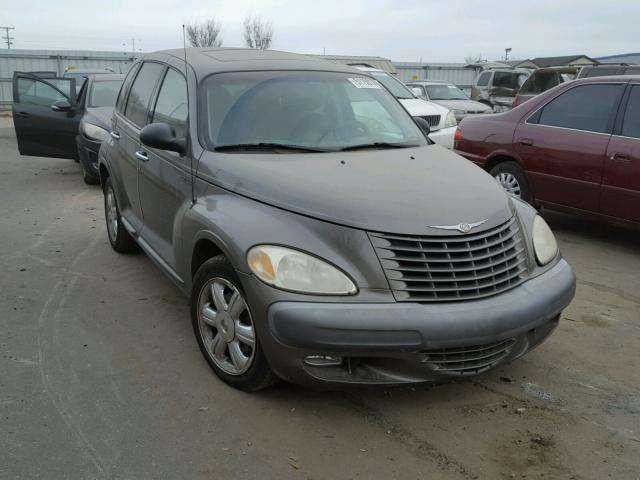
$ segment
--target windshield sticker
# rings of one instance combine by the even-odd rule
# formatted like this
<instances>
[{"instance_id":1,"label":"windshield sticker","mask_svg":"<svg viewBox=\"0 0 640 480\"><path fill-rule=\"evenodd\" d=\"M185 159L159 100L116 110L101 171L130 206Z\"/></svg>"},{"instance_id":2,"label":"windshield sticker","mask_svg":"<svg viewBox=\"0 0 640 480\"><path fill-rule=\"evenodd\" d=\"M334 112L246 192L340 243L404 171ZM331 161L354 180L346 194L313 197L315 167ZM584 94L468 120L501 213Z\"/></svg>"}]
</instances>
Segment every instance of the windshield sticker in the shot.
<instances>
[{"instance_id":1,"label":"windshield sticker","mask_svg":"<svg viewBox=\"0 0 640 480\"><path fill-rule=\"evenodd\" d=\"M376 80L365 77L347 78L356 88L368 88L381 89L382 87Z\"/></svg>"}]
</instances>

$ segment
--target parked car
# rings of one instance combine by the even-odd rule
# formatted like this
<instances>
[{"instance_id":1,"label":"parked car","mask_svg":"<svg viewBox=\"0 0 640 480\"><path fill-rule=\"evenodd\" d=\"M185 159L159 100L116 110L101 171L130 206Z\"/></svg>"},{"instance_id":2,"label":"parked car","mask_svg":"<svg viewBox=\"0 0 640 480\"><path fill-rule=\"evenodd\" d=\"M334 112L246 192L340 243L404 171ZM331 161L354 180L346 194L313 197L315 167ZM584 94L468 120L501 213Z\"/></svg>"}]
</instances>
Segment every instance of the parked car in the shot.
<instances>
[{"instance_id":1,"label":"parked car","mask_svg":"<svg viewBox=\"0 0 640 480\"><path fill-rule=\"evenodd\" d=\"M417 124L396 99L367 72L295 54L239 49L187 49L150 54L132 66L117 100L110 136L99 152L109 242L116 252L128 252L137 243L190 299L193 330L205 359L222 380L245 391L262 389L278 377L305 384L398 384L458 378L479 374L522 355L545 339L557 325L560 313L574 295L575 280L571 269L561 257L551 230L530 206L507 195L489 176L454 153L432 143Z\"/></svg>"},{"instance_id":2,"label":"parked car","mask_svg":"<svg viewBox=\"0 0 640 480\"><path fill-rule=\"evenodd\" d=\"M588 78L566 82L532 99L509 112L487 118L469 118L460 123L456 138L456 151L491 173L509 192L535 205L593 217L633 227L640 227L640 76Z\"/></svg>"},{"instance_id":3,"label":"parked car","mask_svg":"<svg viewBox=\"0 0 640 480\"><path fill-rule=\"evenodd\" d=\"M417 97L410 89L397 79L386 72L382 70L371 67L361 66L354 66L359 70L366 72L371 75L394 95L413 117L421 118L428 122L431 130L430 137L437 143L450 149L453 148L453 137L455 133L455 128L457 124L454 113L450 110L433 102L426 101Z\"/></svg>"},{"instance_id":4,"label":"parked car","mask_svg":"<svg viewBox=\"0 0 640 480\"><path fill-rule=\"evenodd\" d=\"M92 75L104 75L115 74L114 70L110 68L94 69L87 69L67 68L63 74L63 78L76 78L76 84L77 92L80 92L83 85L87 78Z\"/></svg>"},{"instance_id":5,"label":"parked car","mask_svg":"<svg viewBox=\"0 0 640 480\"><path fill-rule=\"evenodd\" d=\"M31 156L45 156L78 160L81 164L84 181L89 184L98 184L98 152L102 143L108 136L113 109L124 75L116 74L89 75L88 80L76 96L76 78L72 77L55 78L38 76L30 73L16 72L13 79L13 117L20 155Z\"/></svg>"},{"instance_id":6,"label":"parked car","mask_svg":"<svg viewBox=\"0 0 640 480\"><path fill-rule=\"evenodd\" d=\"M502 112L511 110L514 98L530 74L530 70L520 69L491 69L484 71L478 75L471 90L471 99L487 105L495 112Z\"/></svg>"},{"instance_id":7,"label":"parked car","mask_svg":"<svg viewBox=\"0 0 640 480\"><path fill-rule=\"evenodd\" d=\"M467 116L472 115L492 113L492 109L487 105L470 99L462 90L452 83L440 81L426 80L414 81L405 84L412 89L414 94L426 100L429 100L451 110L454 114L458 122Z\"/></svg>"},{"instance_id":8,"label":"parked car","mask_svg":"<svg viewBox=\"0 0 640 480\"><path fill-rule=\"evenodd\" d=\"M626 75L640 75L640 65L614 64L600 64L598 65L586 66L581 69L577 77L578 78L587 78L603 76Z\"/></svg>"},{"instance_id":9,"label":"parked car","mask_svg":"<svg viewBox=\"0 0 640 480\"><path fill-rule=\"evenodd\" d=\"M523 84L513 101L512 107L515 107L548 90L558 85L567 81L573 80L577 77L580 67L555 67L541 68L534 71Z\"/></svg>"}]
</instances>

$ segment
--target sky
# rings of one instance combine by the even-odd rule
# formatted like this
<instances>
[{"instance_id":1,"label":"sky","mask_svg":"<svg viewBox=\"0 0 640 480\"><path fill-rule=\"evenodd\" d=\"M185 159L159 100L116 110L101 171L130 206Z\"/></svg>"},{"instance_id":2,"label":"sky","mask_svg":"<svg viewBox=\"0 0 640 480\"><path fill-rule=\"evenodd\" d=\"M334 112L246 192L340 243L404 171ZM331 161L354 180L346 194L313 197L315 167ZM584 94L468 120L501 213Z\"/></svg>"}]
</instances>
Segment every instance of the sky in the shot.
<instances>
[{"instance_id":1,"label":"sky","mask_svg":"<svg viewBox=\"0 0 640 480\"><path fill-rule=\"evenodd\" d=\"M469 57L497 60L504 57L506 47L512 48L511 59L577 54L586 54L593 57L640 51L638 24L640 17L640 0L622 0L610 2L586 0L527 1L483 0L398 0L262 0L199 0L109 0L0 0L0 26L12 26L13 48L30 49L62 49L131 51L134 38L136 50L146 52L182 46L181 24L214 18L222 24L223 46L242 47L242 21L248 14L257 15L273 24L274 34L273 49L305 53L345 55L377 55L400 61L462 62Z\"/></svg>"}]
</instances>

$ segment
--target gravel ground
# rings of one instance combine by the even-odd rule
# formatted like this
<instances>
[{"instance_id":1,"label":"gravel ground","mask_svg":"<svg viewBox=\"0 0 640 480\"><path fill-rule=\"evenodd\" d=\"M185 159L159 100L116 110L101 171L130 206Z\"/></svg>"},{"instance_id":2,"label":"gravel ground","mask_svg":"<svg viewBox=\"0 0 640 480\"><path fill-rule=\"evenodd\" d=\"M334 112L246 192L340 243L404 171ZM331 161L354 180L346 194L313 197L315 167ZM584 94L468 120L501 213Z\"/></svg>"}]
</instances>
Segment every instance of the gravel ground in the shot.
<instances>
[{"instance_id":1,"label":"gravel ground","mask_svg":"<svg viewBox=\"0 0 640 480\"><path fill-rule=\"evenodd\" d=\"M200 355L190 327L187 301L143 254L119 256L107 244L100 189L83 184L78 164L66 160L20 157L9 118L0 118L0 479L344 479L349 478L420 479L536 479L640 479L640 234L556 213L545 214L578 278L577 295L552 338L526 357L472 381L427 387L316 392L284 383L252 396L233 390L216 379Z\"/></svg>"}]
</instances>

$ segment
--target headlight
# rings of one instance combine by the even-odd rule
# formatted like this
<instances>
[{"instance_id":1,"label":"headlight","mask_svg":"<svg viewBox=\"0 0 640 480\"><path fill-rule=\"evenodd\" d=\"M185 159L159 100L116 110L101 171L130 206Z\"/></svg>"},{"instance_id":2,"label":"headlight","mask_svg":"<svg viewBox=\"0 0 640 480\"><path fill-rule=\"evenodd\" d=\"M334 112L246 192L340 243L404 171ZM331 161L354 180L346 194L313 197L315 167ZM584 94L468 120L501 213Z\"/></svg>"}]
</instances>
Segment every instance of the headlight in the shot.
<instances>
[{"instance_id":1,"label":"headlight","mask_svg":"<svg viewBox=\"0 0 640 480\"><path fill-rule=\"evenodd\" d=\"M320 259L305 253L285 247L266 245L262 245L251 248L247 255L248 265L252 272L262 281L272 286L286 290L310 294L333 295L348 295L357 293L356 285L343 273L335 267Z\"/></svg>"},{"instance_id":2,"label":"headlight","mask_svg":"<svg viewBox=\"0 0 640 480\"><path fill-rule=\"evenodd\" d=\"M445 122L444 128L454 127L457 125L457 121L455 117L455 115L453 111L449 111L447 114Z\"/></svg>"},{"instance_id":3,"label":"headlight","mask_svg":"<svg viewBox=\"0 0 640 480\"><path fill-rule=\"evenodd\" d=\"M84 122L81 125L82 131L88 138L99 141L106 141L109 137L109 132L105 129L93 124Z\"/></svg>"},{"instance_id":4,"label":"headlight","mask_svg":"<svg viewBox=\"0 0 640 480\"><path fill-rule=\"evenodd\" d=\"M558 252L558 246L555 237L550 228L547 224L540 216L536 215L533 224L533 244L537 261L542 266L547 264L555 258Z\"/></svg>"}]
</instances>

